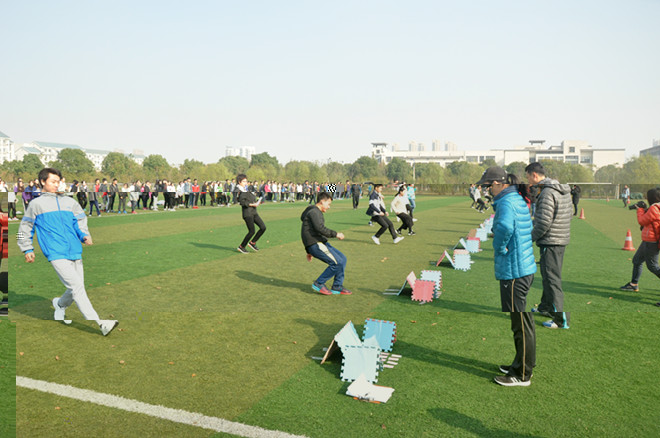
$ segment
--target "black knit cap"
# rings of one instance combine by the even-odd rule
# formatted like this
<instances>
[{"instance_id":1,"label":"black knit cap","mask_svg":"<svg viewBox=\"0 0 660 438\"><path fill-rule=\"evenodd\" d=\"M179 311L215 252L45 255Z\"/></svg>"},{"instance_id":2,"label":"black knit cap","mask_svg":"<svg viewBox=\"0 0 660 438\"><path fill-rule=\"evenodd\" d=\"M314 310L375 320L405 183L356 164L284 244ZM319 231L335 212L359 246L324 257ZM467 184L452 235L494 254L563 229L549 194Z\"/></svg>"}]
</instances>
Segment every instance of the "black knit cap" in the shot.
<instances>
[{"instance_id":1,"label":"black knit cap","mask_svg":"<svg viewBox=\"0 0 660 438\"><path fill-rule=\"evenodd\" d=\"M490 185L494 182L506 183L507 172L499 166L494 166L487 169L482 175L480 180L475 184L480 185Z\"/></svg>"}]
</instances>

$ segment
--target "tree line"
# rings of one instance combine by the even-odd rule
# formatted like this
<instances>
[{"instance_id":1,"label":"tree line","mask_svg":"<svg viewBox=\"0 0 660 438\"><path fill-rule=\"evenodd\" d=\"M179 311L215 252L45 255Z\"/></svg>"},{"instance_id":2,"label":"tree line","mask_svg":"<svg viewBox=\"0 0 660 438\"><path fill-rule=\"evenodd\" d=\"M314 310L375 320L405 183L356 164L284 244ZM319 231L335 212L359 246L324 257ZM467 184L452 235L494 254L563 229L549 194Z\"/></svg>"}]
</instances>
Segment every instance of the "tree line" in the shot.
<instances>
[{"instance_id":1,"label":"tree line","mask_svg":"<svg viewBox=\"0 0 660 438\"><path fill-rule=\"evenodd\" d=\"M481 164L458 161L447 164L445 168L436 163L417 163L413 166L402 159L394 158L388 165L381 165L373 157L361 156L355 162L346 164L332 161L324 163L296 160L283 164L266 152L252 155L249 161L245 157L230 156L221 158L215 163L206 163L193 159L186 159L180 166L173 166L161 155L153 154L146 157L141 165L137 163L129 156L116 152L110 152L103 161L101 171L96 171L93 164L80 149L63 149L49 166L60 169L69 182L73 179L91 181L97 178L116 178L122 182L138 180L153 181L160 179L179 181L188 176L203 181L210 181L231 179L240 173L246 173L250 180L272 180L282 182L294 181L343 182L347 180L362 182L412 181L422 185L434 185L441 184L456 185L469 184L478 180L485 169L496 164L492 159ZM613 165L604 166L595 172L590 167L557 161L542 161L548 175L564 183L586 183L593 182L621 184L660 184L660 165L654 157L641 156L630 159L620 168ZM6 181L15 181L20 177L24 179L34 179L43 165L36 154L28 154L21 160L8 161L0 165L0 175ZM504 167L508 171L524 179L524 169L528 163L514 162Z\"/></svg>"}]
</instances>

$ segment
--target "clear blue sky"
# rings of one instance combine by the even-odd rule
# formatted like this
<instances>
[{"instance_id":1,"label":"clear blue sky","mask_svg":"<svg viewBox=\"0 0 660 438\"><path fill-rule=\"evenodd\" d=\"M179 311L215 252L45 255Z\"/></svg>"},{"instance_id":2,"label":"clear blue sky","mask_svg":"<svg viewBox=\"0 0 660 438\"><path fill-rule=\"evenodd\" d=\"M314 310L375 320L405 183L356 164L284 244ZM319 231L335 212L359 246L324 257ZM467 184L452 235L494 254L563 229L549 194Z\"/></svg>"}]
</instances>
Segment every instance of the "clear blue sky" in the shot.
<instances>
[{"instance_id":1,"label":"clear blue sky","mask_svg":"<svg viewBox=\"0 0 660 438\"><path fill-rule=\"evenodd\" d=\"M660 137L660 0L458 1L290 1L188 1L92 0L20 1L0 0L0 130L19 143L36 140L78 144L95 149L142 149L146 154L159 153L175 164L189 157L212 163L224 155L226 146L254 146L258 152L268 152L284 163L291 159L352 161L371 152L371 141L406 144L412 139L430 146L433 139L455 142L460 150L499 148L524 144L531 139L543 139L554 145L565 139L586 140L597 148L626 148L630 157Z\"/></svg>"}]
</instances>

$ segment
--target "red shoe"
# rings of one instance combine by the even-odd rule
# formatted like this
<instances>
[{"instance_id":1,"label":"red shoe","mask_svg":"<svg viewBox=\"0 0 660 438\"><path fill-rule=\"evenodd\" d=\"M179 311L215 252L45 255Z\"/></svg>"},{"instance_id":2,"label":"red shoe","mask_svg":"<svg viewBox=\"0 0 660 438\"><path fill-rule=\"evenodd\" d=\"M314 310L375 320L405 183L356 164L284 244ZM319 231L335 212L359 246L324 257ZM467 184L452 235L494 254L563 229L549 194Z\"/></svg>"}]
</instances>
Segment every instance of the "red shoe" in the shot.
<instances>
[{"instance_id":1,"label":"red shoe","mask_svg":"<svg viewBox=\"0 0 660 438\"><path fill-rule=\"evenodd\" d=\"M325 285L321 285L319 286L315 281L312 285L312 289L324 295L331 295L333 294Z\"/></svg>"},{"instance_id":2,"label":"red shoe","mask_svg":"<svg viewBox=\"0 0 660 438\"><path fill-rule=\"evenodd\" d=\"M330 291L334 294L349 295L353 294L352 293L352 292L344 288L343 287L340 291L338 290L332 290Z\"/></svg>"}]
</instances>

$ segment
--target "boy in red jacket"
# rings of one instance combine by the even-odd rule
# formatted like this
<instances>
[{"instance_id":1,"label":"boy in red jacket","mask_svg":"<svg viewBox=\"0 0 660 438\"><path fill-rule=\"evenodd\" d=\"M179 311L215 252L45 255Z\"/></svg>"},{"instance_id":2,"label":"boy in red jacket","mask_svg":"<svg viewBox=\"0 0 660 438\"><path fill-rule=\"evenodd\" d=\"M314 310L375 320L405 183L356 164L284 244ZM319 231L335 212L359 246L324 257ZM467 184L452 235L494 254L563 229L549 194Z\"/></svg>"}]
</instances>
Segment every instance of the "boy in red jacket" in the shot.
<instances>
[{"instance_id":1,"label":"boy in red jacket","mask_svg":"<svg viewBox=\"0 0 660 438\"><path fill-rule=\"evenodd\" d=\"M621 290L632 291L639 291L638 282L643 270L643 264L646 263L646 265L651 272L660 278L660 266L658 263L660 232L660 189L655 188L647 191L647 198L650 206L647 209L644 201L640 201L637 205L637 218L638 222L642 228L642 242L636 252L632 260L633 266L632 278L630 282L620 288ZM655 304L660 307L660 302Z\"/></svg>"}]
</instances>

